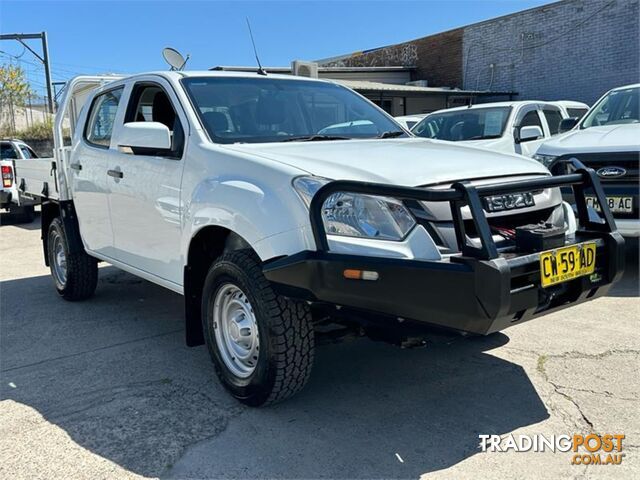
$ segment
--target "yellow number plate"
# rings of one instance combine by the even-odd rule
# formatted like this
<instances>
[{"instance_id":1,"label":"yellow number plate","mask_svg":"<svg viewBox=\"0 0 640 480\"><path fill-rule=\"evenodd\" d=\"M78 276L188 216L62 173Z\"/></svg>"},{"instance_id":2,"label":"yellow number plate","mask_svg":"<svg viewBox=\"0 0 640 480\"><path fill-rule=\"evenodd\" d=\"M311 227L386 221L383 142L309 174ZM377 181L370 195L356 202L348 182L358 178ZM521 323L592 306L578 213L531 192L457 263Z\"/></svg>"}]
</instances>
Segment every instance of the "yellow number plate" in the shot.
<instances>
[{"instance_id":1,"label":"yellow number plate","mask_svg":"<svg viewBox=\"0 0 640 480\"><path fill-rule=\"evenodd\" d=\"M547 287L593 273L595 268L596 248L596 243L583 243L542 252L540 255L540 270L542 287Z\"/></svg>"}]
</instances>

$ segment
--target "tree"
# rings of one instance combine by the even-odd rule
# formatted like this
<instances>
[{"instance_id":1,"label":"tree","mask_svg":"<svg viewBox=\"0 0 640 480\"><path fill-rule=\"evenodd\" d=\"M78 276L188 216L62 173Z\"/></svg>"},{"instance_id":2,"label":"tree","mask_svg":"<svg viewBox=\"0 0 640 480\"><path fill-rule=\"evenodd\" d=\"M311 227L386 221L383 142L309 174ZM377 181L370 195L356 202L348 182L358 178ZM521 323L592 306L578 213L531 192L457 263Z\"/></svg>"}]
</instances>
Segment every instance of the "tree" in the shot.
<instances>
[{"instance_id":1,"label":"tree","mask_svg":"<svg viewBox=\"0 0 640 480\"><path fill-rule=\"evenodd\" d=\"M0 66L0 124L7 113L11 121L12 131L15 131L15 108L24 107L29 98L33 93L27 80L23 69L16 65L9 64Z\"/></svg>"}]
</instances>

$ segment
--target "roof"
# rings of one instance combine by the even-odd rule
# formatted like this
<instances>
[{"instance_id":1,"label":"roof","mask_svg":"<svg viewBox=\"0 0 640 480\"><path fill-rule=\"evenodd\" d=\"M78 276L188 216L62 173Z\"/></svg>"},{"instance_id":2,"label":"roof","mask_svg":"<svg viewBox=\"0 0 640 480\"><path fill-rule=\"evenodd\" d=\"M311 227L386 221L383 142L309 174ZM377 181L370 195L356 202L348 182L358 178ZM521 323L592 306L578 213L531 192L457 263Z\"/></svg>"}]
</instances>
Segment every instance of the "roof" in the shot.
<instances>
[{"instance_id":1,"label":"roof","mask_svg":"<svg viewBox=\"0 0 640 480\"><path fill-rule=\"evenodd\" d=\"M492 108L509 107L513 107L522 105L537 104L555 104L559 103L554 101L532 100L521 100L519 101L514 101L492 102L475 104L470 106L466 106L454 107L440 110L431 113L440 113L446 111L446 112L467 110L472 109Z\"/></svg>"},{"instance_id":2,"label":"roof","mask_svg":"<svg viewBox=\"0 0 640 480\"><path fill-rule=\"evenodd\" d=\"M485 96L508 95L515 94L515 92L505 92L483 91L463 90L450 88L436 87L424 87L412 85L404 85L375 82L359 80L346 80L326 79L329 81L346 86L357 91L377 91L401 93L412 93L433 94L452 95L465 96L463 95Z\"/></svg>"},{"instance_id":3,"label":"roof","mask_svg":"<svg viewBox=\"0 0 640 480\"><path fill-rule=\"evenodd\" d=\"M617 87L611 90L615 90L615 91L619 90L623 90L633 88L640 88L640 83L635 83L637 84L633 84Z\"/></svg>"},{"instance_id":4,"label":"roof","mask_svg":"<svg viewBox=\"0 0 640 480\"><path fill-rule=\"evenodd\" d=\"M157 75L176 79L198 77L218 78L222 77L227 78L258 78L262 79L266 78L287 80L308 81L326 82L326 79L321 79L299 76L295 76L288 74L283 74L271 73L267 76L259 75L256 68L244 71L213 71L209 70L197 71L154 71L141 73L124 77L128 79L150 75ZM118 77L116 80L122 79Z\"/></svg>"},{"instance_id":5,"label":"roof","mask_svg":"<svg viewBox=\"0 0 640 480\"><path fill-rule=\"evenodd\" d=\"M324 73L347 73L351 72L355 73L362 72L401 72L405 71L409 72L415 70L416 66L378 66L356 67L327 67L319 65L318 71ZM255 72L257 67L241 66L216 66L209 69L212 71L226 71L249 72ZM291 73L291 67L263 67L267 72L278 73Z\"/></svg>"},{"instance_id":6,"label":"roof","mask_svg":"<svg viewBox=\"0 0 640 480\"><path fill-rule=\"evenodd\" d=\"M589 106L585 103L577 101L569 100L558 100L554 101L551 101L547 103L552 103L558 105L563 106L567 108L589 108Z\"/></svg>"}]
</instances>

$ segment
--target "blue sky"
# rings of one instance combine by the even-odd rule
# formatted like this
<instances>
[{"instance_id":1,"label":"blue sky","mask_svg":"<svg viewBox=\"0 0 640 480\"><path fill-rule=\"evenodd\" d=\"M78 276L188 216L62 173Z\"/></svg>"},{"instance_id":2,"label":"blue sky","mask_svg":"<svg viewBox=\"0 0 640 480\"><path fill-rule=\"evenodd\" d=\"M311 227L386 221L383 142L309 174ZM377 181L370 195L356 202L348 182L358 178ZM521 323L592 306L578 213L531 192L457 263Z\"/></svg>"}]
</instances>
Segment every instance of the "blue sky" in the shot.
<instances>
[{"instance_id":1,"label":"blue sky","mask_svg":"<svg viewBox=\"0 0 640 480\"><path fill-rule=\"evenodd\" d=\"M14 33L47 31L54 80L64 80L79 73L118 72L130 73L166 68L160 52L164 46L172 46L185 53L191 54L189 69L204 69L217 65L253 65L254 59L244 17L249 16L262 63L269 66L286 66L294 59L317 59L400 42L544 4L550 0L471 0L375 1L134 1L125 2L111 1L33 1L0 0L0 32ZM24 66L35 88L41 90L43 85L42 70L32 55L16 42L3 40L0 44L0 63L19 62Z\"/></svg>"}]
</instances>

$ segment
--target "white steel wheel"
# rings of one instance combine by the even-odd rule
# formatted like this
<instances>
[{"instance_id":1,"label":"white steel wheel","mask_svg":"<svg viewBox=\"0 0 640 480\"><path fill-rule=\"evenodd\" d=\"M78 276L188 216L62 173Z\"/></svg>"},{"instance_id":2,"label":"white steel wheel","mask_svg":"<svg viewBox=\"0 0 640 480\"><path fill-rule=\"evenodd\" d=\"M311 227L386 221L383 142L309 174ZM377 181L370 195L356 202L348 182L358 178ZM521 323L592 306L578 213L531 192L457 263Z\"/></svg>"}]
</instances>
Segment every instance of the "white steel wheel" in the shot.
<instances>
[{"instance_id":1,"label":"white steel wheel","mask_svg":"<svg viewBox=\"0 0 640 480\"><path fill-rule=\"evenodd\" d=\"M253 308L246 294L236 285L229 283L224 283L218 290L215 297L213 309L213 323L215 339L221 359L230 371L239 378L248 378L255 371L259 355L259 331Z\"/></svg>"},{"instance_id":2,"label":"white steel wheel","mask_svg":"<svg viewBox=\"0 0 640 480\"><path fill-rule=\"evenodd\" d=\"M97 260L87 254L84 250L72 252L69 247L67 233L60 218L57 217L50 222L47 238L47 258L56 289L61 296L67 300L72 301L85 300L94 294L97 285L98 275Z\"/></svg>"},{"instance_id":3,"label":"white steel wheel","mask_svg":"<svg viewBox=\"0 0 640 480\"><path fill-rule=\"evenodd\" d=\"M51 250L51 257L52 262L51 269L56 281L63 286L67 284L67 259L63 240L59 231L55 230L50 233L49 246Z\"/></svg>"}]
</instances>

